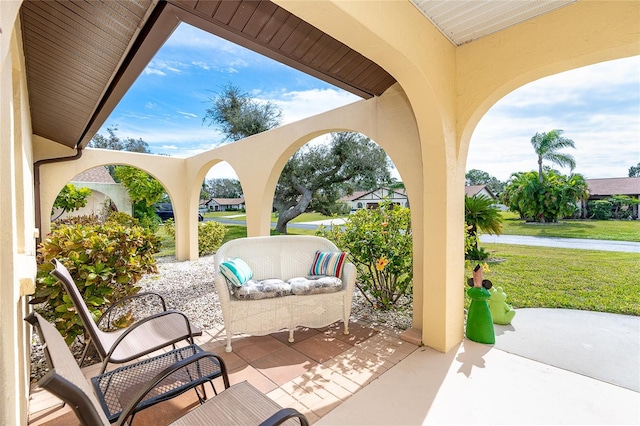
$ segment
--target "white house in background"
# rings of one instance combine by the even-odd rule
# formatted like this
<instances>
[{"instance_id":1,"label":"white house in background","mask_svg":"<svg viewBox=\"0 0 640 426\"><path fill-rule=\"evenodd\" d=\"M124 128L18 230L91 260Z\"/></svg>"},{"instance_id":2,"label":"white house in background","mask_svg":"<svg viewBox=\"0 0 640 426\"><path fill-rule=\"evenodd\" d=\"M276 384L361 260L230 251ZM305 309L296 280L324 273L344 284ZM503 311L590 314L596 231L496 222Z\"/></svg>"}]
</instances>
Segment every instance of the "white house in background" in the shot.
<instances>
[{"instance_id":1,"label":"white house in background","mask_svg":"<svg viewBox=\"0 0 640 426\"><path fill-rule=\"evenodd\" d=\"M377 189L369 191L355 191L352 195L341 198L340 201L344 202L350 206L352 210L367 208L376 208L384 200L389 200L394 204L404 207L410 207L408 198L404 189L397 189L397 190L381 187Z\"/></svg>"},{"instance_id":2,"label":"white house in background","mask_svg":"<svg viewBox=\"0 0 640 426\"><path fill-rule=\"evenodd\" d=\"M66 212L59 217L66 218L71 216L100 215L103 211L107 202L111 207L112 203L118 211L133 214L132 202L125 187L118 182L117 184L104 166L89 169L73 177L70 182L77 188L81 188L85 187L92 190L92 194L88 197L86 206L77 210L70 212ZM60 212L60 209L54 209L51 219L57 219Z\"/></svg>"},{"instance_id":3,"label":"white house in background","mask_svg":"<svg viewBox=\"0 0 640 426\"><path fill-rule=\"evenodd\" d=\"M244 198L213 198L209 200L202 200L200 204L201 207L206 207L208 211L218 211L237 210L241 210L245 208L245 203Z\"/></svg>"}]
</instances>

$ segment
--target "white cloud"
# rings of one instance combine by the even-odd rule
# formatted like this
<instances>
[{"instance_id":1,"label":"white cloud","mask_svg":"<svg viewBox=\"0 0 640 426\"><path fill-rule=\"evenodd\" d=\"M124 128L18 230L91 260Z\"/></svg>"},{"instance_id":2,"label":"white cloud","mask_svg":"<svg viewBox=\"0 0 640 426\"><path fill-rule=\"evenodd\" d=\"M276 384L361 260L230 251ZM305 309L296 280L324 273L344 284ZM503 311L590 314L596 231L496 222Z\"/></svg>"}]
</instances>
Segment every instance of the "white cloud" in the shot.
<instances>
[{"instance_id":1,"label":"white cloud","mask_svg":"<svg viewBox=\"0 0 640 426\"><path fill-rule=\"evenodd\" d=\"M197 115L193 113L184 112L180 111L177 111L177 113L183 116L188 119L194 118L198 118L198 115Z\"/></svg>"},{"instance_id":2,"label":"white cloud","mask_svg":"<svg viewBox=\"0 0 640 426\"><path fill-rule=\"evenodd\" d=\"M283 110L283 124L290 123L337 108L344 105L352 103L362 99L355 95L338 89L328 88L326 89L315 89L303 91L292 91L278 94L276 99L269 100Z\"/></svg>"},{"instance_id":3,"label":"white cloud","mask_svg":"<svg viewBox=\"0 0 640 426\"><path fill-rule=\"evenodd\" d=\"M154 68L153 69L151 65L148 65L143 71L144 74L147 75L155 75L164 76L167 74L166 73L158 69Z\"/></svg>"},{"instance_id":4,"label":"white cloud","mask_svg":"<svg viewBox=\"0 0 640 426\"><path fill-rule=\"evenodd\" d=\"M575 172L583 174L588 178L620 177L627 176L628 168L640 162L640 57L634 57L594 65L541 79L516 90L496 103L479 122L471 139L466 169L480 169L504 181L514 172L537 170L537 159L529 142L534 133L558 129L565 130L564 136L574 140L577 149L564 150L575 157L577 165Z\"/></svg>"}]
</instances>

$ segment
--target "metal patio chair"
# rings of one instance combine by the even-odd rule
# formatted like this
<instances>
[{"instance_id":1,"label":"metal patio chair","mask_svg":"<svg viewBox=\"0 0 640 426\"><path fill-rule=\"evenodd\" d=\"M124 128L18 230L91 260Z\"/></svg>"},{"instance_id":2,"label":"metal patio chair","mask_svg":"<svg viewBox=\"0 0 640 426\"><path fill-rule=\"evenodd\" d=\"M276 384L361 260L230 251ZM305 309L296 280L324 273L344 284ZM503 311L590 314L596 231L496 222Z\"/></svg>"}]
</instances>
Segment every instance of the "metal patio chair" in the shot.
<instances>
[{"instance_id":1,"label":"metal patio chair","mask_svg":"<svg viewBox=\"0 0 640 426\"><path fill-rule=\"evenodd\" d=\"M182 340L186 340L193 344L193 337L203 334L201 330L192 326L186 316L181 312L173 310L167 310L164 300L158 293L141 293L121 299L104 312L97 324L94 320L76 285L67 268L58 259L53 259L54 270L50 273L60 281L71 299L89 337L80 364L81 365L87 353L89 347L92 342L102 361L101 373L105 371L109 363L119 364L128 362L162 348L172 345ZM125 302L136 298L151 295L159 298L163 311L149 316L134 323L130 327L109 331L103 331L98 325L105 318L109 318L112 312Z\"/></svg>"},{"instance_id":2,"label":"metal patio chair","mask_svg":"<svg viewBox=\"0 0 640 426\"><path fill-rule=\"evenodd\" d=\"M148 381L128 388L118 396L123 406L122 410L116 418L109 417L105 412L105 393L97 384L104 377L125 368L129 369L129 377L140 377L135 373L146 368L145 362L152 363L162 355L122 367L91 379L93 386L87 381L60 333L37 313L33 313L24 319L36 328L40 336L49 370L47 374L37 382L38 386L52 393L70 406L82 424L89 426L108 426L111 420L117 425L132 424L134 413L152 404L144 405L147 400L154 397L154 392L163 392L168 382L173 383L176 378L187 376L192 379L210 364L219 367L226 389L178 419L173 425L258 425L265 426L276 426L280 424L310 426L304 415L294 409L281 407L245 381L229 387L228 375L223 361L215 354L200 350L196 353L161 369ZM196 379L190 382L191 388L199 384ZM171 396L175 396L182 392L175 391Z\"/></svg>"}]
</instances>

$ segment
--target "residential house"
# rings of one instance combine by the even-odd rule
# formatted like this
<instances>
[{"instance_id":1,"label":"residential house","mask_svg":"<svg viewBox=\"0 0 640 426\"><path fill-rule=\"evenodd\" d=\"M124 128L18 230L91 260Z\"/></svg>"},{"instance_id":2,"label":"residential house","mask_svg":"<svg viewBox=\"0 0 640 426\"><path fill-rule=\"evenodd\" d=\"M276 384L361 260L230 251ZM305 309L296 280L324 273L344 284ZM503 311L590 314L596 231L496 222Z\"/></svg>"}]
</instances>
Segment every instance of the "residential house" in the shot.
<instances>
[{"instance_id":1,"label":"residential house","mask_svg":"<svg viewBox=\"0 0 640 426\"><path fill-rule=\"evenodd\" d=\"M468 197L473 197L478 195L485 196L493 200L495 204L494 205L500 210L505 211L509 208L503 204L499 203L499 199L490 189L490 188L483 184L484 185L471 185L465 186L465 195Z\"/></svg>"},{"instance_id":2,"label":"residential house","mask_svg":"<svg viewBox=\"0 0 640 426\"><path fill-rule=\"evenodd\" d=\"M203 206L209 211L222 211L233 210L235 211L245 209L244 198L213 198L209 200L203 200L200 205Z\"/></svg>"},{"instance_id":3,"label":"residential house","mask_svg":"<svg viewBox=\"0 0 640 426\"><path fill-rule=\"evenodd\" d=\"M638 199L640 199L640 177L622 177L618 178L612 178L590 179L585 180L588 186L588 199L579 201L579 206L582 210L581 216L584 218L588 217L588 204L590 201L607 199L615 195L624 195ZM639 207L637 204L633 206L633 217L639 220Z\"/></svg>"},{"instance_id":4,"label":"residential house","mask_svg":"<svg viewBox=\"0 0 640 426\"><path fill-rule=\"evenodd\" d=\"M88 198L86 206L71 212L66 212L60 215L59 209L54 209L52 218L65 218L71 216L94 215L100 215L107 208L114 208L118 211L133 214L132 202L129 196L127 189L120 183L116 183L105 167L96 167L91 169L84 171L72 178L70 182L77 188L89 188L92 192Z\"/></svg>"},{"instance_id":5,"label":"residential house","mask_svg":"<svg viewBox=\"0 0 640 426\"><path fill-rule=\"evenodd\" d=\"M428 346L445 353L462 343L464 326L463 247L463 180L471 137L480 119L497 101L518 88L543 77L592 64L640 54L640 1L536 1L500 2L500 8L492 9L496 2L360 1L250 1L61 0L39 1L0 1L0 221L3 230L0 242L0 424L26 424L29 395L28 364L31 331L24 321L36 274L36 245L50 227L49 212L61 187L82 171L109 164L129 164L150 173L164 185L173 204L176 222L176 257L181 260L198 258L196 215L201 185L211 167L225 160L236 172L242 184L247 213L248 236L270 235L273 195L282 169L293 153L313 138L341 129L359 132L374 140L393 159L411 200L413 228L413 320L411 333ZM89 142L177 26L186 24L198 27L320 78L362 98L350 104L185 158L86 148Z\"/></svg>"},{"instance_id":6,"label":"residential house","mask_svg":"<svg viewBox=\"0 0 640 426\"><path fill-rule=\"evenodd\" d=\"M352 211L365 208L376 208L384 200L388 200L395 204L404 207L409 207L409 202L405 189L399 189L396 190L383 187L369 191L355 191L352 195L341 198L340 201L344 202L349 205Z\"/></svg>"},{"instance_id":7,"label":"residential house","mask_svg":"<svg viewBox=\"0 0 640 426\"><path fill-rule=\"evenodd\" d=\"M485 185L470 185L465 187L465 195L468 197L478 196L479 195L487 197L497 202L499 200L492 191Z\"/></svg>"}]
</instances>

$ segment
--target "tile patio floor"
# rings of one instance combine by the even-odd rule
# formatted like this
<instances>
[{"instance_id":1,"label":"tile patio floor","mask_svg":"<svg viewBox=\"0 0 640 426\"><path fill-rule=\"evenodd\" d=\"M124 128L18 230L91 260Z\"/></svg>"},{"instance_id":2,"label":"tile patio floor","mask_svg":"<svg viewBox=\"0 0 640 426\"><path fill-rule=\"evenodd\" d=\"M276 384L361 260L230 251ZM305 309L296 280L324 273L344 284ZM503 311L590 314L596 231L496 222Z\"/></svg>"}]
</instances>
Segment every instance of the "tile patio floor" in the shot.
<instances>
[{"instance_id":1,"label":"tile patio floor","mask_svg":"<svg viewBox=\"0 0 640 426\"><path fill-rule=\"evenodd\" d=\"M232 340L233 352L227 354L224 350L225 337L223 331L215 329L206 331L196 341L203 349L217 353L225 360L231 384L246 380L282 406L295 408L306 415L310 423L314 423L416 350L417 346L401 339L398 332L361 321L350 321L350 335L343 335L340 323L320 329L296 329L294 343L287 342L288 332L282 332L266 336L237 337ZM34 389L31 394L29 424L50 426L76 424L75 416L68 407L59 408L59 401L45 391ZM190 391L176 398L156 405L136 414L134 425L156 425L167 424L198 404L195 392ZM99 368L98 364L83 369L87 377L97 376ZM222 380L217 378L216 389L223 389Z\"/></svg>"}]
</instances>

